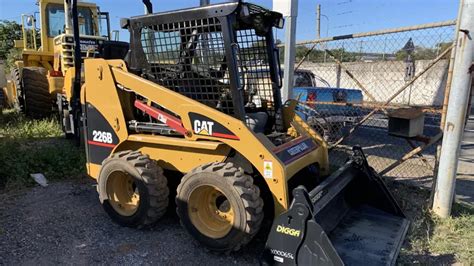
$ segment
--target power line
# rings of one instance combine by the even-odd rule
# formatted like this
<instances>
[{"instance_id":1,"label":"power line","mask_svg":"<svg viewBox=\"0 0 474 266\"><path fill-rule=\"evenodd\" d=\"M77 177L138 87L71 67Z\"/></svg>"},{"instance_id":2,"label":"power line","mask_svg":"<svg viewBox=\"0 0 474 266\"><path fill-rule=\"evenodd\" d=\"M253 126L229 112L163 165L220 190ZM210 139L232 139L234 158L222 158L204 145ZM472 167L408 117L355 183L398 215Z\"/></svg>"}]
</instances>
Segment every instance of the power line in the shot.
<instances>
[{"instance_id":1,"label":"power line","mask_svg":"<svg viewBox=\"0 0 474 266\"><path fill-rule=\"evenodd\" d=\"M347 11L339 13L336 14L337 16L342 15L350 14L354 12L352 11Z\"/></svg>"},{"instance_id":2,"label":"power line","mask_svg":"<svg viewBox=\"0 0 474 266\"><path fill-rule=\"evenodd\" d=\"M352 27L355 25L353 24L344 24L346 25L341 25L333 27L331 28L334 29L345 28Z\"/></svg>"},{"instance_id":3,"label":"power line","mask_svg":"<svg viewBox=\"0 0 474 266\"><path fill-rule=\"evenodd\" d=\"M352 0L346 0L348 1L338 2L337 5L341 5L348 4L352 3Z\"/></svg>"}]
</instances>

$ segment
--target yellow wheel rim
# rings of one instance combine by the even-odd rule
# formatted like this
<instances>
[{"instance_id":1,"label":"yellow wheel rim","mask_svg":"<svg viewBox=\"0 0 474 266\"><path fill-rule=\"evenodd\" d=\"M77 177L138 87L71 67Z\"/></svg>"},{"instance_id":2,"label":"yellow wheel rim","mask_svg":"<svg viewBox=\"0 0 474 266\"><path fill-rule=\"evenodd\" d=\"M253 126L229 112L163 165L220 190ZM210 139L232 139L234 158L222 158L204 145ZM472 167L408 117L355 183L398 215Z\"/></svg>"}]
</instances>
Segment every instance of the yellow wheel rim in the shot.
<instances>
[{"instance_id":1,"label":"yellow wheel rim","mask_svg":"<svg viewBox=\"0 0 474 266\"><path fill-rule=\"evenodd\" d=\"M209 185L204 185L196 188L192 191L188 200L188 213L192 223L200 232L206 236L214 239L221 238L227 235L231 229L234 223L234 211L228 199L220 190L213 186Z\"/></svg>"},{"instance_id":2,"label":"yellow wheel rim","mask_svg":"<svg viewBox=\"0 0 474 266\"><path fill-rule=\"evenodd\" d=\"M139 205L140 199L139 193L133 177L128 174L124 172L119 171L115 171L110 174L107 181L106 188L109 202L115 211L119 214L123 216L132 216L137 210Z\"/></svg>"}]
</instances>

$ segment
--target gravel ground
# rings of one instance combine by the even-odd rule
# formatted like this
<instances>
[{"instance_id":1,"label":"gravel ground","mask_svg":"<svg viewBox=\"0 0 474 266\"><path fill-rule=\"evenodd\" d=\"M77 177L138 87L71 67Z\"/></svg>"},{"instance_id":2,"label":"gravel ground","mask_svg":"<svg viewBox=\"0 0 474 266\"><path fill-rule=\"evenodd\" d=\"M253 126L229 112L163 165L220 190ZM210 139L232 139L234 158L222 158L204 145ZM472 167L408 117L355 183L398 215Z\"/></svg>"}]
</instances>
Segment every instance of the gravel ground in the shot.
<instances>
[{"instance_id":1,"label":"gravel ground","mask_svg":"<svg viewBox=\"0 0 474 266\"><path fill-rule=\"evenodd\" d=\"M0 191L0 264L13 265L90 264L169 264L218 265L237 264L242 265L258 264L258 256L263 249L264 241L263 233L258 235L254 241L240 251L228 255L211 253L201 246L182 229L175 214L173 206L157 225L151 229L141 230L125 228L112 223L100 205L92 181L66 181L54 183L45 188L37 187L20 191L7 193Z\"/></svg>"}]
</instances>

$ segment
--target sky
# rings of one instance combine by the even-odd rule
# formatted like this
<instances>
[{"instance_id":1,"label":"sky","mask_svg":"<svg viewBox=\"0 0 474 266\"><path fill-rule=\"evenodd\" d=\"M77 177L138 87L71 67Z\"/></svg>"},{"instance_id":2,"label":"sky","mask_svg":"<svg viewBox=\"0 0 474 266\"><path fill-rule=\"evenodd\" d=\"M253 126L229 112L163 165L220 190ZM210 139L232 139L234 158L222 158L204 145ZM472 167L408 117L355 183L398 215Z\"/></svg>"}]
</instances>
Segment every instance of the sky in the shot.
<instances>
[{"instance_id":1,"label":"sky","mask_svg":"<svg viewBox=\"0 0 474 266\"><path fill-rule=\"evenodd\" d=\"M316 5L321 3L321 37L343 35L353 33L371 31L419 24L451 20L456 18L459 1L455 0L299 0L297 23L297 41L316 39ZM111 16L111 28L118 31L120 18L143 14L144 10L141 0L88 0L88 2L94 1L99 5L102 11L108 11ZM19 22L21 14L31 14L37 10L36 0L0 0L0 20L14 20ZM199 0L152 0L154 12L165 11L191 7L199 5ZM272 9L272 0L250 0L248 1ZM128 32L121 30L119 37L123 40L128 41ZM277 32L277 38L283 38L283 32ZM226 2L223 0L211 0L211 3Z\"/></svg>"}]
</instances>

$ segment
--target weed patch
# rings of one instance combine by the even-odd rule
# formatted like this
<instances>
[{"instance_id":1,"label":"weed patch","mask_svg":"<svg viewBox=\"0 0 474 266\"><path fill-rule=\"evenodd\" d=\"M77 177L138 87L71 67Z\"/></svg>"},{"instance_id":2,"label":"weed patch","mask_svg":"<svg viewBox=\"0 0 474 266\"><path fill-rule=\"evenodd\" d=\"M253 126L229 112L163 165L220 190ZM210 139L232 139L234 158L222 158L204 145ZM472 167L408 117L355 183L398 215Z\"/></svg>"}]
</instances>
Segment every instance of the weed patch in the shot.
<instances>
[{"instance_id":1,"label":"weed patch","mask_svg":"<svg viewBox=\"0 0 474 266\"><path fill-rule=\"evenodd\" d=\"M29 174L36 173L43 173L48 180L55 180L82 175L85 171L85 163L84 152L70 141L63 139L60 126L54 118L48 118L40 120L32 120L11 111L7 111L0 115L0 188L19 188L25 186L35 184Z\"/></svg>"},{"instance_id":2,"label":"weed patch","mask_svg":"<svg viewBox=\"0 0 474 266\"><path fill-rule=\"evenodd\" d=\"M399 203L411 222L410 228L408 234L400 254L399 263L404 264L435 264L448 265L457 262L461 262L467 265L471 265L474 261L474 232L472 231L474 227L474 207L455 203L453 207L453 217L446 219L439 219L430 209L429 201L430 195L430 190L419 188L397 182L390 184L390 188Z\"/></svg>"},{"instance_id":3,"label":"weed patch","mask_svg":"<svg viewBox=\"0 0 474 266\"><path fill-rule=\"evenodd\" d=\"M22 115L17 113L12 110L5 110L0 117L0 138L4 139L14 139L18 140L23 139L33 139L44 138L61 137L63 133L56 119L52 117L38 120L29 119Z\"/></svg>"},{"instance_id":4,"label":"weed patch","mask_svg":"<svg viewBox=\"0 0 474 266\"><path fill-rule=\"evenodd\" d=\"M458 204L454 204L453 216L447 219L441 219L437 217L433 218L435 225L432 238L429 241L429 245L431 252L439 254L454 253L457 259L467 265L472 265L474 261L474 208Z\"/></svg>"}]
</instances>

